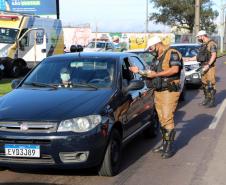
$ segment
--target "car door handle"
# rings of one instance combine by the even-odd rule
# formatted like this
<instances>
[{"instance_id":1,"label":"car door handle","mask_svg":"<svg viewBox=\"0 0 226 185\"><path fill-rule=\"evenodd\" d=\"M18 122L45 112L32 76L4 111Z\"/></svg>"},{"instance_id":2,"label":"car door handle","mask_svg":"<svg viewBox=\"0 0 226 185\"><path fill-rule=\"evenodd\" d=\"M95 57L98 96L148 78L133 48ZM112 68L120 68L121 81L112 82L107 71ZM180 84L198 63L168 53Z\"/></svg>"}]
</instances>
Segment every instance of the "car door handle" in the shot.
<instances>
[{"instance_id":1,"label":"car door handle","mask_svg":"<svg viewBox=\"0 0 226 185\"><path fill-rule=\"evenodd\" d=\"M42 49L41 51L42 53L46 53L46 49Z\"/></svg>"}]
</instances>

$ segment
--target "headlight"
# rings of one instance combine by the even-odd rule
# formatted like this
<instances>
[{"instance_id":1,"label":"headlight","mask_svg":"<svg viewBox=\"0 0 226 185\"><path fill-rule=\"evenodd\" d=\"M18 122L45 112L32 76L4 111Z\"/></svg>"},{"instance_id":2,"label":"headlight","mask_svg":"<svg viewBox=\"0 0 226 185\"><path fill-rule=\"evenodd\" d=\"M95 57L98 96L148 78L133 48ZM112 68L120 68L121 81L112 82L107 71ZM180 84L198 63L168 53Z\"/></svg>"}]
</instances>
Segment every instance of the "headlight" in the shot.
<instances>
[{"instance_id":1,"label":"headlight","mask_svg":"<svg viewBox=\"0 0 226 185\"><path fill-rule=\"evenodd\" d=\"M74 118L75 119L66 120L62 121L59 126L58 128L58 132L66 132L70 131L75 132L86 132L94 128L99 124L101 123L102 119L100 115L90 115L90 116Z\"/></svg>"}]
</instances>

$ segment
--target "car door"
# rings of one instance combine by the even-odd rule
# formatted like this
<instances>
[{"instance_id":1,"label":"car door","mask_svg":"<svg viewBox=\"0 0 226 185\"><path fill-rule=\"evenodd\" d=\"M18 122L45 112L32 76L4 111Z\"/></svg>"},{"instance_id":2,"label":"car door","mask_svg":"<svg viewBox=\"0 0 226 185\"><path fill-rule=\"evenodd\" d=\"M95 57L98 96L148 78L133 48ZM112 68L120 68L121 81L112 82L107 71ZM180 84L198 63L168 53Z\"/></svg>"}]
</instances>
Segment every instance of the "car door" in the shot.
<instances>
[{"instance_id":1,"label":"car door","mask_svg":"<svg viewBox=\"0 0 226 185\"><path fill-rule=\"evenodd\" d=\"M145 86L143 89L139 90L139 104L137 108L138 115L137 118L137 123L139 124L139 128L140 127L149 122L150 122L151 117L154 109L154 93L153 89L148 88L146 85ZM149 67L147 66L145 66L143 60L136 56L131 56L130 58L131 64L136 66L141 70L145 70ZM151 80L141 76L139 73L135 74L135 79L140 80L146 81Z\"/></svg>"},{"instance_id":2,"label":"car door","mask_svg":"<svg viewBox=\"0 0 226 185\"><path fill-rule=\"evenodd\" d=\"M32 68L33 67L38 63L45 58L46 58L46 43L45 32L44 30L40 28L40 29L29 30L25 29L22 32L25 34L23 35L22 33L19 43L18 58L22 58L27 62L28 66L28 68Z\"/></svg>"},{"instance_id":3,"label":"car door","mask_svg":"<svg viewBox=\"0 0 226 185\"><path fill-rule=\"evenodd\" d=\"M125 57L122 62L121 69L121 76L122 76L121 80L122 88L121 86L122 96L122 106L121 106L115 111L119 114L116 114L119 119L123 124L124 130L124 137L126 137L134 133L140 126L141 125L140 120L140 109L141 111L143 105L142 104L141 97L142 93L140 92L141 90L124 91L131 81L132 80L137 79L137 78L129 69L130 65L129 58Z\"/></svg>"}]
</instances>

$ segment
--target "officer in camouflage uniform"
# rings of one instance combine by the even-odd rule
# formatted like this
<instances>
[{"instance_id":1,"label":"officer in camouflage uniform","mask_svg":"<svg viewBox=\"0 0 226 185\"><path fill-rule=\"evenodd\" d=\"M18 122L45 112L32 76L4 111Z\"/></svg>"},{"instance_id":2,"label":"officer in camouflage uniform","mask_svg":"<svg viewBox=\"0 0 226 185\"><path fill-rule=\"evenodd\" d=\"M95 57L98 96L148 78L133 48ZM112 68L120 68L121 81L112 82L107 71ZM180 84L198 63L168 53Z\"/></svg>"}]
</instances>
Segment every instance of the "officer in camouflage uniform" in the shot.
<instances>
[{"instance_id":1,"label":"officer in camouflage uniform","mask_svg":"<svg viewBox=\"0 0 226 185\"><path fill-rule=\"evenodd\" d=\"M206 31L201 30L203 31L199 31L196 37L197 37L199 42L203 44L202 45L199 51L198 55L188 60L196 60L201 63L202 69L202 86L204 94L204 100L201 104L208 107L214 107L215 105L216 84L216 68L215 64L217 56L217 45L214 41L209 38L206 32Z\"/></svg>"},{"instance_id":2,"label":"officer in camouflage uniform","mask_svg":"<svg viewBox=\"0 0 226 185\"><path fill-rule=\"evenodd\" d=\"M134 73L138 73L148 78L150 78L153 83L155 100L155 106L159 119L161 127L160 127L162 135L162 144L158 147L153 150L154 152L161 153L162 158L168 158L174 155L175 152L173 148L173 144L175 136L175 132L174 115L178 102L180 94L180 75L183 64L182 63L182 59L181 55L178 51L167 46L163 45L159 37L153 37L148 41L148 45L147 50L153 54L156 58L156 68L144 71L140 70L135 66L130 67L130 70Z\"/></svg>"}]
</instances>

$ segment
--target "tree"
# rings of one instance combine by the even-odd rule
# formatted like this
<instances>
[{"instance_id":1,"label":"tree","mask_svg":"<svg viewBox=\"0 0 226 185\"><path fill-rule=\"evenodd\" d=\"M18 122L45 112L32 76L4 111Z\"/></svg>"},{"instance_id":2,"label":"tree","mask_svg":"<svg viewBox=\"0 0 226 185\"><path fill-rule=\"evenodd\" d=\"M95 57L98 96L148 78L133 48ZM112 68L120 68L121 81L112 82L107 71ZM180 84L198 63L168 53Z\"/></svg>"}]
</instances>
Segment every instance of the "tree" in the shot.
<instances>
[{"instance_id":1,"label":"tree","mask_svg":"<svg viewBox=\"0 0 226 185\"><path fill-rule=\"evenodd\" d=\"M195 22L194 23L195 17L195 0L151 0L154 4L154 8L156 8L159 10L158 13L152 13L149 19L157 23L161 23L180 29L187 29L191 34L193 31L193 29ZM205 30L210 33L214 32L216 28L214 21L218 15L218 12L213 10L212 7L213 4L211 0L201 0L200 15L200 28Z\"/></svg>"}]
</instances>

